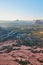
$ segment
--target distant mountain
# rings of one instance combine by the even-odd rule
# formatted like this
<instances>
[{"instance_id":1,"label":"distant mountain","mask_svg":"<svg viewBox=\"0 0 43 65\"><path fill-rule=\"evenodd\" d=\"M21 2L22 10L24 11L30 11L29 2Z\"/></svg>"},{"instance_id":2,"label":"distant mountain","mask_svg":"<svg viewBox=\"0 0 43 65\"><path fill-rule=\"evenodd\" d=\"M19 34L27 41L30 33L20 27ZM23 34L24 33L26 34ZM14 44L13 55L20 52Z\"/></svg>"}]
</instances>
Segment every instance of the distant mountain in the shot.
<instances>
[{"instance_id":1,"label":"distant mountain","mask_svg":"<svg viewBox=\"0 0 43 65\"><path fill-rule=\"evenodd\" d=\"M32 21L28 21L20 20L16 20L14 21L0 21L0 26L3 27L13 27L21 25L31 25L35 23Z\"/></svg>"},{"instance_id":2,"label":"distant mountain","mask_svg":"<svg viewBox=\"0 0 43 65\"><path fill-rule=\"evenodd\" d=\"M43 20L37 20L36 19L35 24L39 25L43 25Z\"/></svg>"}]
</instances>

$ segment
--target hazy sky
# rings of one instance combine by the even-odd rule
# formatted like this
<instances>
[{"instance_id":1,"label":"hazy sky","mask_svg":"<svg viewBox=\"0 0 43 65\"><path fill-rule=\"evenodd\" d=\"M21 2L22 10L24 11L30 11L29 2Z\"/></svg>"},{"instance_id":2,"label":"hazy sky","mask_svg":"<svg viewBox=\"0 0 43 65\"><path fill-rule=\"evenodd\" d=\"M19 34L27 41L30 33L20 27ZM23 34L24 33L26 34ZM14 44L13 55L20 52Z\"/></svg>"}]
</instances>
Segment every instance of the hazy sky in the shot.
<instances>
[{"instance_id":1,"label":"hazy sky","mask_svg":"<svg viewBox=\"0 0 43 65\"><path fill-rule=\"evenodd\" d=\"M38 19L42 19L43 17L43 0L0 0L0 20L16 20L14 19L27 20Z\"/></svg>"}]
</instances>

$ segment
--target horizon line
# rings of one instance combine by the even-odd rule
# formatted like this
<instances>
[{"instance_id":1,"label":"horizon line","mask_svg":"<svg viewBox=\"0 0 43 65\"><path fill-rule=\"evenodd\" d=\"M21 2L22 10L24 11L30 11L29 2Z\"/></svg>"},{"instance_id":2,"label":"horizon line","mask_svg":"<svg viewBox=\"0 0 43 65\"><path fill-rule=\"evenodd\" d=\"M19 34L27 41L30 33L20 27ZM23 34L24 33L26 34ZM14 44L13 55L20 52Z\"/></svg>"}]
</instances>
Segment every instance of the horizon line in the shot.
<instances>
[{"instance_id":1,"label":"horizon line","mask_svg":"<svg viewBox=\"0 0 43 65\"><path fill-rule=\"evenodd\" d=\"M3 20L5 19L1 20L0 18L0 21L32 21L39 20L43 20L43 19L39 19L41 18L37 19L31 19L27 20L23 19L19 19L9 20Z\"/></svg>"}]
</instances>

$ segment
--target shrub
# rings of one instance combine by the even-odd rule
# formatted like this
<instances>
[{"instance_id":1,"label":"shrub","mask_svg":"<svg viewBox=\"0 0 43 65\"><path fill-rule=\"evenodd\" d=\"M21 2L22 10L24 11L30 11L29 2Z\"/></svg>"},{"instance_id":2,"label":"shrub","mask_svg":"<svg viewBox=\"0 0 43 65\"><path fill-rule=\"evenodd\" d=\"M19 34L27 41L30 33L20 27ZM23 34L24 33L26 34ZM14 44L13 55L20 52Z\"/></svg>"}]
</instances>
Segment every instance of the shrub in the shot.
<instances>
[{"instance_id":1,"label":"shrub","mask_svg":"<svg viewBox=\"0 0 43 65\"><path fill-rule=\"evenodd\" d=\"M14 49L9 45L5 48L7 48L7 52L10 52Z\"/></svg>"}]
</instances>

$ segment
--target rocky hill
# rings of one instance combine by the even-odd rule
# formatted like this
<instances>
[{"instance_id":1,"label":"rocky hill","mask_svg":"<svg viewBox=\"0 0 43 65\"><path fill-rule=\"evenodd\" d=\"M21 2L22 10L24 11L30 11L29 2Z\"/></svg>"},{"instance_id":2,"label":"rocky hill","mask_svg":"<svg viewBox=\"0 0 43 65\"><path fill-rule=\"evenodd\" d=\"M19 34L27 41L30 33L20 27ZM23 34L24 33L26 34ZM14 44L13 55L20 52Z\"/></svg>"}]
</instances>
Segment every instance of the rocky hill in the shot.
<instances>
[{"instance_id":1,"label":"rocky hill","mask_svg":"<svg viewBox=\"0 0 43 65\"><path fill-rule=\"evenodd\" d=\"M43 25L43 20L37 20L36 19L35 24L39 25Z\"/></svg>"}]
</instances>

